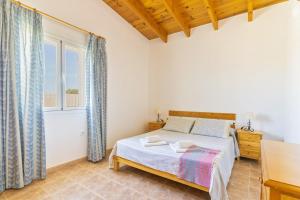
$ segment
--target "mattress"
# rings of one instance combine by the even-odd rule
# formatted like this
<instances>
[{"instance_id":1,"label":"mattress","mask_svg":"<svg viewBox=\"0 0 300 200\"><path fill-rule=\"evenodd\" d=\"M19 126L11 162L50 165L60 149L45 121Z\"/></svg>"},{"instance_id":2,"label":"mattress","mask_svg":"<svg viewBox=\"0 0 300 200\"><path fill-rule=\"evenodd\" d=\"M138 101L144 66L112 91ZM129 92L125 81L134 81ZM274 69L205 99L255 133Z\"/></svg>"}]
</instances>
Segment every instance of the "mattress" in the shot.
<instances>
[{"instance_id":1,"label":"mattress","mask_svg":"<svg viewBox=\"0 0 300 200\"><path fill-rule=\"evenodd\" d=\"M228 199L226 189L231 173L236 155L236 151L237 145L235 137L221 138L207 136L188 134L159 129L155 131L124 139L118 141L115 146L112 154L141 164L151 168L177 175L179 167L181 153L176 153L167 145L149 147L145 147L140 143L140 139L150 135L159 135L161 138L169 143L174 143L180 140L191 140L197 144L197 145L202 147L220 150L221 152L216 158L213 165L213 171L211 179L211 184L209 193L212 199Z\"/></svg>"}]
</instances>

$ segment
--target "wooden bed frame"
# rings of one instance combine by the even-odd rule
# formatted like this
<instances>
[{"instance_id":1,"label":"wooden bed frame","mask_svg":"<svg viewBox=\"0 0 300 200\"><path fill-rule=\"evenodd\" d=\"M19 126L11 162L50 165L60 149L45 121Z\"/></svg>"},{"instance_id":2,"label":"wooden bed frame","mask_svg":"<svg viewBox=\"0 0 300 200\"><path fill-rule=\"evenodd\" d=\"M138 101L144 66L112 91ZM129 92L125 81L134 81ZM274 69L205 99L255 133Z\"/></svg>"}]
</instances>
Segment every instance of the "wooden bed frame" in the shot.
<instances>
[{"instance_id":1,"label":"wooden bed frame","mask_svg":"<svg viewBox=\"0 0 300 200\"><path fill-rule=\"evenodd\" d=\"M143 165L123 158L118 156L114 156L114 170L117 171L119 170L120 164L124 164L141 170L155 175L169 179L194 188L207 192L209 192L209 188L184 180L179 178L175 175L165 172L148 167ZM236 114L228 113L221 113L201 112L177 111L171 111L173 110L169 111L169 116L191 117L196 118L216 119L229 120L236 120ZM233 123L232 127L234 128L235 126Z\"/></svg>"}]
</instances>

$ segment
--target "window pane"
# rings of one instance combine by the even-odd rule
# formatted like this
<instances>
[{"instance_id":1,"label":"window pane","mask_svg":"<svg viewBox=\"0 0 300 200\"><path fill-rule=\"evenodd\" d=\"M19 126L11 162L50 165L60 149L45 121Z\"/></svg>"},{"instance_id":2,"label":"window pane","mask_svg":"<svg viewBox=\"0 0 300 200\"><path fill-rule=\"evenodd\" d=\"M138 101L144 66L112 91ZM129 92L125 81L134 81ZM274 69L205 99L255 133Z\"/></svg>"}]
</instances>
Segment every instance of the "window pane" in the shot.
<instances>
[{"instance_id":1,"label":"window pane","mask_svg":"<svg viewBox=\"0 0 300 200\"><path fill-rule=\"evenodd\" d=\"M82 50L78 48L65 47L65 106L68 107L75 107L84 106L84 97L83 93L84 89L83 67L82 56Z\"/></svg>"},{"instance_id":2,"label":"window pane","mask_svg":"<svg viewBox=\"0 0 300 200\"><path fill-rule=\"evenodd\" d=\"M58 102L57 79L57 47L55 43L46 42L44 43L45 61L45 72L44 93L44 107L56 107L58 106Z\"/></svg>"}]
</instances>

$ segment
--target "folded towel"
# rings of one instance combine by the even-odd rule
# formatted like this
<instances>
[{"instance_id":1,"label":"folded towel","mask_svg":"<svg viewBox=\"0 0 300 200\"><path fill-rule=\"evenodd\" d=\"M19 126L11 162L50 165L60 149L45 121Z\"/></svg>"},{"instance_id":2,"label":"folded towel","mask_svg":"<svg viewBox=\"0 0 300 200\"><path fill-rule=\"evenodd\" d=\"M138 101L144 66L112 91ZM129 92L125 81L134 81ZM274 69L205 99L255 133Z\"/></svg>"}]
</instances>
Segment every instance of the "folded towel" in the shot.
<instances>
[{"instance_id":1,"label":"folded towel","mask_svg":"<svg viewBox=\"0 0 300 200\"><path fill-rule=\"evenodd\" d=\"M144 139L146 138L141 138L140 141L144 147L158 146L162 145L166 145L169 144L165 141L153 142L149 143Z\"/></svg>"},{"instance_id":2,"label":"folded towel","mask_svg":"<svg viewBox=\"0 0 300 200\"><path fill-rule=\"evenodd\" d=\"M151 136L149 136L144 138L145 140L145 142L150 143L155 143L163 141L162 140L159 136L155 135Z\"/></svg>"},{"instance_id":3,"label":"folded towel","mask_svg":"<svg viewBox=\"0 0 300 200\"><path fill-rule=\"evenodd\" d=\"M189 147L184 148L181 148L178 143L179 142L177 142L173 144L169 144L172 150L176 153L184 153L191 150L197 149L198 146L194 144L190 146L189 145L185 145ZM182 146L184 146L183 144Z\"/></svg>"},{"instance_id":4,"label":"folded towel","mask_svg":"<svg viewBox=\"0 0 300 200\"><path fill-rule=\"evenodd\" d=\"M182 141L177 141L175 144L178 148L183 149L184 149L188 148L192 146L196 146L194 142L189 140L180 140Z\"/></svg>"},{"instance_id":5,"label":"folded towel","mask_svg":"<svg viewBox=\"0 0 300 200\"><path fill-rule=\"evenodd\" d=\"M169 144L172 150L176 153L184 153L189 149L185 148L179 148L177 145L173 144Z\"/></svg>"}]
</instances>

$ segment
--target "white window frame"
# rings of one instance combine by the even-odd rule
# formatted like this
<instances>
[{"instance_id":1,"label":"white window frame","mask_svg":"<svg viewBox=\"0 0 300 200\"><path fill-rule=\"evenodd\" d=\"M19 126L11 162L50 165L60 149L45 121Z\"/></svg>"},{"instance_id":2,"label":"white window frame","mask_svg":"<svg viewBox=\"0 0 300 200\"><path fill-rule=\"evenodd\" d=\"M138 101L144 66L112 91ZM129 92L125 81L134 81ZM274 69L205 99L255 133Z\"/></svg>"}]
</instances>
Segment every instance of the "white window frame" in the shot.
<instances>
[{"instance_id":1,"label":"white window frame","mask_svg":"<svg viewBox=\"0 0 300 200\"><path fill-rule=\"evenodd\" d=\"M44 41L51 44L56 44L57 50L56 54L57 61L56 59L57 65L57 106L55 107L43 107L43 110L47 112L48 111L61 111L80 110L84 110L86 102L85 101L85 61L84 57L86 51L84 46L83 45L75 44L75 43L64 38L58 37L54 35L46 33L44 37ZM80 50L80 56L79 61L81 66L80 69L80 91L82 91L83 104L85 104L83 106L73 107L68 107L66 106L65 97L65 88L66 84L65 69L66 68L65 64L65 57L64 53L67 45L67 48L77 50L75 51Z\"/></svg>"}]
</instances>

